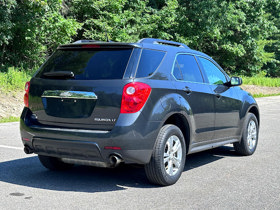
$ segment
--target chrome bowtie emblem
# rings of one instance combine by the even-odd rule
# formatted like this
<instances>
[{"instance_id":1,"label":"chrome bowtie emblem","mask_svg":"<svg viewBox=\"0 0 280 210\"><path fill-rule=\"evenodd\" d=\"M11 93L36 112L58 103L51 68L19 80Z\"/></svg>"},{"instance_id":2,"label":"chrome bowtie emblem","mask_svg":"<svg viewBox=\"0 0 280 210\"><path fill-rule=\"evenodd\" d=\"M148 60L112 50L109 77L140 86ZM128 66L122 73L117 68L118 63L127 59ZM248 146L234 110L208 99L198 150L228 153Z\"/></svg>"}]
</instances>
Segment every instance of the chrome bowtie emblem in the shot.
<instances>
[{"instance_id":1,"label":"chrome bowtie emblem","mask_svg":"<svg viewBox=\"0 0 280 210\"><path fill-rule=\"evenodd\" d=\"M72 94L70 92L66 91L65 92L61 92L60 95L62 97L70 97Z\"/></svg>"}]
</instances>

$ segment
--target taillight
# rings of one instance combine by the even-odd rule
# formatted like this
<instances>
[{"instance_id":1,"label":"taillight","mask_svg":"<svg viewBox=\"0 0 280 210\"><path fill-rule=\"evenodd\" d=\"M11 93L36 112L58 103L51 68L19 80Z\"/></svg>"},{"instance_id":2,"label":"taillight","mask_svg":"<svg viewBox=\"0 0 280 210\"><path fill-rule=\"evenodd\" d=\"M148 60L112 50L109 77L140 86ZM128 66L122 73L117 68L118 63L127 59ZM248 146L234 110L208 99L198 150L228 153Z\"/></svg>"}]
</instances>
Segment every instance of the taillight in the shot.
<instances>
[{"instance_id":1,"label":"taillight","mask_svg":"<svg viewBox=\"0 0 280 210\"><path fill-rule=\"evenodd\" d=\"M144 83L137 82L133 82L124 86L123 90L121 108L121 113L133 113L137 112L143 107L147 100L149 96L151 91L151 87L148 85Z\"/></svg>"},{"instance_id":2,"label":"taillight","mask_svg":"<svg viewBox=\"0 0 280 210\"><path fill-rule=\"evenodd\" d=\"M82 48L100 48L100 45L88 44L86 45L82 45Z\"/></svg>"},{"instance_id":3,"label":"taillight","mask_svg":"<svg viewBox=\"0 0 280 210\"><path fill-rule=\"evenodd\" d=\"M109 150L121 150L121 148L120 147L110 146L105 146L104 149Z\"/></svg>"},{"instance_id":4,"label":"taillight","mask_svg":"<svg viewBox=\"0 0 280 210\"><path fill-rule=\"evenodd\" d=\"M30 81L28 82L26 82L25 86L25 90L24 101L25 107L29 107L29 93L30 85Z\"/></svg>"}]
</instances>

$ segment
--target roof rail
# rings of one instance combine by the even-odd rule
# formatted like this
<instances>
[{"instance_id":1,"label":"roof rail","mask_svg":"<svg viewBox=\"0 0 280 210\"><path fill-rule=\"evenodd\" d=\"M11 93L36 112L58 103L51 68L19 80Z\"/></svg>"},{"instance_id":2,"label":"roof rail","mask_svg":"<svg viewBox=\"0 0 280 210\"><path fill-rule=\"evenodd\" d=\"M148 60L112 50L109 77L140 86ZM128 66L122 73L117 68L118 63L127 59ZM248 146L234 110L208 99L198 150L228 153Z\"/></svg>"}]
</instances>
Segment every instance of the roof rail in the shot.
<instances>
[{"instance_id":1,"label":"roof rail","mask_svg":"<svg viewBox=\"0 0 280 210\"><path fill-rule=\"evenodd\" d=\"M145 38L140 40L139 39L138 43L143 43L158 44L168 45L178 47L187 48L185 49L190 49L187 45L177 42L164 40L160 39L149 38Z\"/></svg>"}]
</instances>

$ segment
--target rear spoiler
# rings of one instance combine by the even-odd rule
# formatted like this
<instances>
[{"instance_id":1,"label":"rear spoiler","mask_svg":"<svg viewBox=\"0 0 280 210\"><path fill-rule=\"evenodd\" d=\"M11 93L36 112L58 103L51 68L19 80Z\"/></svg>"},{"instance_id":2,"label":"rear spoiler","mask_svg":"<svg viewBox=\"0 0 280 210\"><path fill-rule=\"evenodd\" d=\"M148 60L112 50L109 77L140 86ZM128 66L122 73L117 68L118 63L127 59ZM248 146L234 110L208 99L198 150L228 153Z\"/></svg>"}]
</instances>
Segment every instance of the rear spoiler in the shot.
<instances>
[{"instance_id":1,"label":"rear spoiler","mask_svg":"<svg viewBox=\"0 0 280 210\"><path fill-rule=\"evenodd\" d=\"M88 40L81 40L71 44L61 45L56 49L76 49L89 48L87 49L94 48L119 48L140 48L141 46L141 44L133 43L128 43L110 42L104 42Z\"/></svg>"}]
</instances>

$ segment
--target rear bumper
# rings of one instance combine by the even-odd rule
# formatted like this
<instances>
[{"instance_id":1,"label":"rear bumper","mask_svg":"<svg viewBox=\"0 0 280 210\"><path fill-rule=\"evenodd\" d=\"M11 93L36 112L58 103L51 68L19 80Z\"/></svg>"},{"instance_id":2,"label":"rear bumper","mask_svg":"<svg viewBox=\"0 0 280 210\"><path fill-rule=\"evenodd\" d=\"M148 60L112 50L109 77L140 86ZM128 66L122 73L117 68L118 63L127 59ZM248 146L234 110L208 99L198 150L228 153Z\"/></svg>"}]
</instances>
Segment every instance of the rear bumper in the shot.
<instances>
[{"instance_id":1,"label":"rear bumper","mask_svg":"<svg viewBox=\"0 0 280 210\"><path fill-rule=\"evenodd\" d=\"M150 160L156 138L160 128L160 122L147 122L143 115L139 112L131 115L120 115L114 128L110 131L103 131L66 128L54 127L46 126L34 123L30 119L30 111L28 108L24 108L20 121L20 130L23 144L33 150L37 154L62 158L68 158L80 160L88 160L109 163L109 157L112 155L116 155L122 158L125 163L147 164ZM105 147L113 147L109 149L105 149Z\"/></svg>"}]
</instances>

